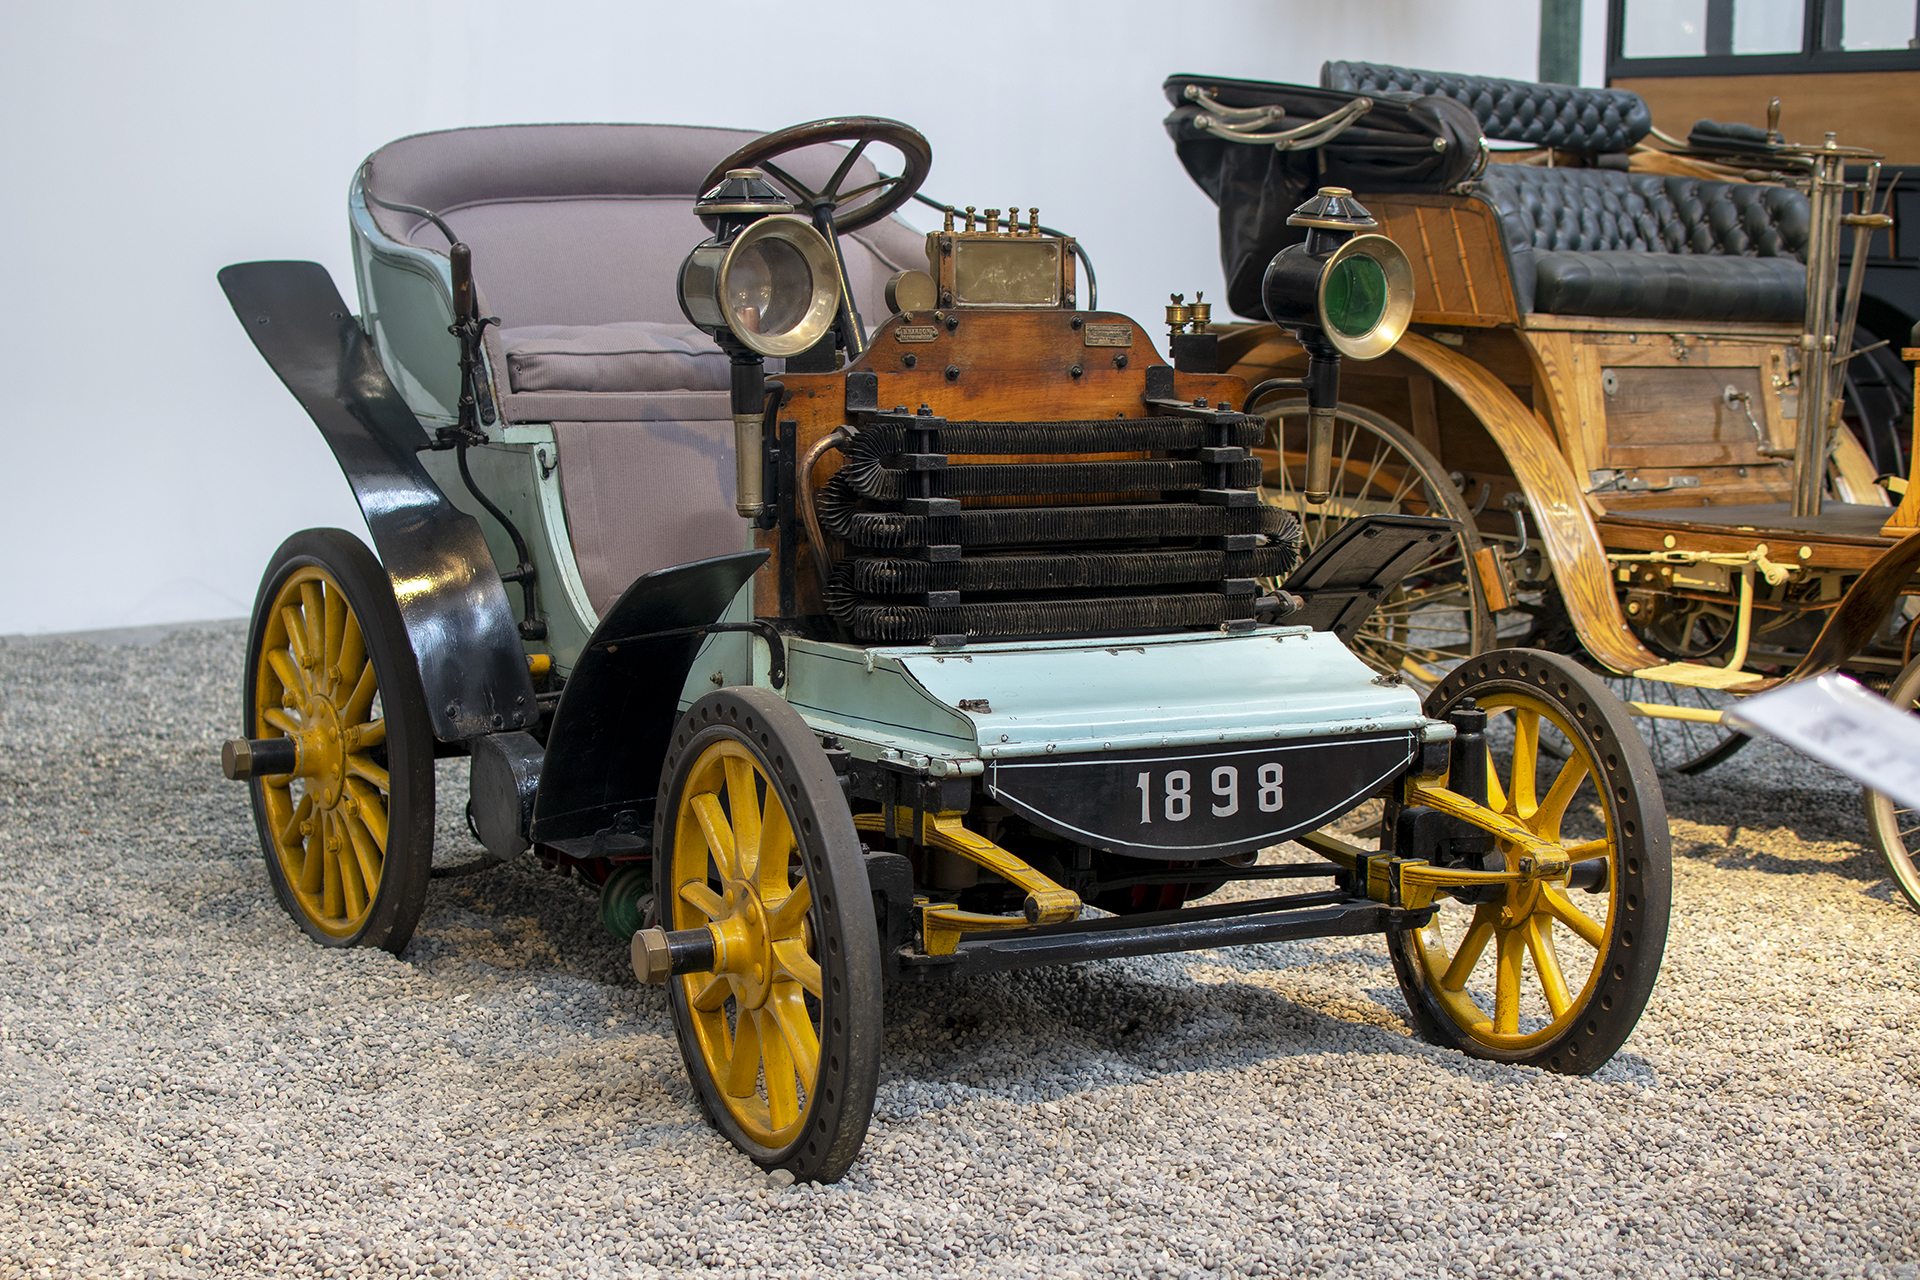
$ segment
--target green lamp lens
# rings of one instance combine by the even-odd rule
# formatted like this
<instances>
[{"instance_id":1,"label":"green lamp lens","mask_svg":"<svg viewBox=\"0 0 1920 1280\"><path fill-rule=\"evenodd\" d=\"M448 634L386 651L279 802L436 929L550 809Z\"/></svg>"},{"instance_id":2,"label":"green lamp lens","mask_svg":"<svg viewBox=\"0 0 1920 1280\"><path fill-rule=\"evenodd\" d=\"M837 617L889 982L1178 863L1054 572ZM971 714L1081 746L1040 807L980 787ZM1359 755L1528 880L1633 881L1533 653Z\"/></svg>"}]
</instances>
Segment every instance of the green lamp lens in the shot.
<instances>
[{"instance_id":1,"label":"green lamp lens","mask_svg":"<svg viewBox=\"0 0 1920 1280\"><path fill-rule=\"evenodd\" d=\"M1356 253L1335 264L1326 278L1322 292L1323 314L1328 324L1347 337L1360 337L1369 333L1382 321L1388 305L1388 287L1385 272L1373 258Z\"/></svg>"}]
</instances>

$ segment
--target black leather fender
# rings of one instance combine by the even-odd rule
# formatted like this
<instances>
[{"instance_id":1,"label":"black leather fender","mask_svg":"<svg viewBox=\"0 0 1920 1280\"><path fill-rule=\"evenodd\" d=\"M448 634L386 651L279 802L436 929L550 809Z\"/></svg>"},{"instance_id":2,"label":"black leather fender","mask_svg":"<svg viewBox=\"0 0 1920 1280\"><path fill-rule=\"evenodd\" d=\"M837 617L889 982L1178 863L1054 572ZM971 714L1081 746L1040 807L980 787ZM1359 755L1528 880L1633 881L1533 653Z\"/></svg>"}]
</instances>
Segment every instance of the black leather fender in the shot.
<instances>
[{"instance_id":1,"label":"black leather fender","mask_svg":"<svg viewBox=\"0 0 1920 1280\"><path fill-rule=\"evenodd\" d=\"M718 621L738 592L770 555L765 551L745 551L658 570L636 579L600 621L568 677L549 733L534 806L532 840L542 842L592 835L611 825L618 813L632 809L638 822L650 822L662 762L679 710L679 696L704 637L698 630Z\"/></svg>"},{"instance_id":2,"label":"black leather fender","mask_svg":"<svg viewBox=\"0 0 1920 1280\"><path fill-rule=\"evenodd\" d=\"M271 261L230 265L217 277L242 324L267 362L314 420L352 487L391 582L421 677L436 738L451 742L534 724L540 717L511 606L476 519L455 508L417 458L429 436L381 367L375 348L322 266L313 262Z\"/></svg>"}]
</instances>

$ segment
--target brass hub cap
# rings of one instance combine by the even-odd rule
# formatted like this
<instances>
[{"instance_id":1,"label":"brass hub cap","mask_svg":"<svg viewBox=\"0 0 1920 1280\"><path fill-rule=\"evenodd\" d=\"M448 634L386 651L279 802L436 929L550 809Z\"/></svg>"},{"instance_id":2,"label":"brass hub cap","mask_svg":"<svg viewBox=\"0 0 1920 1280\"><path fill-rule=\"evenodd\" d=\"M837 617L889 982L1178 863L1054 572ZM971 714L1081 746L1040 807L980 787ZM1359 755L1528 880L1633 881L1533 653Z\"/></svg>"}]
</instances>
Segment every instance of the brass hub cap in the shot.
<instances>
[{"instance_id":1,"label":"brass hub cap","mask_svg":"<svg viewBox=\"0 0 1920 1280\"><path fill-rule=\"evenodd\" d=\"M820 1072L820 1004L822 977L808 921L813 895L800 863L789 813L747 745L725 738L706 748L690 768L676 808L671 867L671 929L707 927L716 944L713 971L676 978L689 1009L698 1048L730 1114L753 1141L771 1148L792 1142L805 1124Z\"/></svg>"},{"instance_id":2,"label":"brass hub cap","mask_svg":"<svg viewBox=\"0 0 1920 1280\"><path fill-rule=\"evenodd\" d=\"M386 733L376 677L360 626L339 583L318 566L303 566L287 578L268 610L257 670L253 671L255 716L251 737L293 737L300 747L298 772L258 780L281 870L298 910L317 928L331 937L350 937L364 925L379 892L388 834L390 787L388 771L374 756Z\"/></svg>"}]
</instances>

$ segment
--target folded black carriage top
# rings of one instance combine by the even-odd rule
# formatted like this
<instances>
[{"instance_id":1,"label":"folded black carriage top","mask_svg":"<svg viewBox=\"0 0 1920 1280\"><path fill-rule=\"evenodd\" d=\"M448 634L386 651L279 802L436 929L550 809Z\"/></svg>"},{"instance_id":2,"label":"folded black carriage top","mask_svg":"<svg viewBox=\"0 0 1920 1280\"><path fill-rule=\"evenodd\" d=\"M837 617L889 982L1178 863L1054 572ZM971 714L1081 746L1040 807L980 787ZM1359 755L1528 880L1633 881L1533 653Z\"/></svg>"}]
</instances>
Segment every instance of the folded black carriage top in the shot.
<instances>
[{"instance_id":1,"label":"folded black carriage top","mask_svg":"<svg viewBox=\"0 0 1920 1280\"><path fill-rule=\"evenodd\" d=\"M1670 173L1629 172L1626 154L1653 127L1645 101L1631 91L1514 81L1351 62L1328 62L1319 88L1187 75L1171 76L1163 87L1175 109L1165 122L1185 169L1220 208L1221 249L1230 306L1241 315L1259 316L1259 279L1273 253L1305 233L1284 223L1300 196L1325 183L1343 185L1361 193L1454 193L1487 202L1499 213L1516 312L1679 320L1793 320L1803 313L1809 215L1806 195L1786 186L1720 181ZM1573 159L1579 167L1492 162L1488 141L1523 144Z\"/></svg>"}]
</instances>

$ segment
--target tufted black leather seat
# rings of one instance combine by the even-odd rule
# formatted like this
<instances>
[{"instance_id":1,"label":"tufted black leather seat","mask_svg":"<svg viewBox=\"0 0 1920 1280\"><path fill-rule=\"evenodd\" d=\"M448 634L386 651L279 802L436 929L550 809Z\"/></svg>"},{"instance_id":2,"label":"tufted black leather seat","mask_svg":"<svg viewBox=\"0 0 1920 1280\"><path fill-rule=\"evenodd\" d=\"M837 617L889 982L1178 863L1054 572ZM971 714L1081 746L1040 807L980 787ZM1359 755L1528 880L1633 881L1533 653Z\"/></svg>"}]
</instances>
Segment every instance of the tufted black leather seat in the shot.
<instances>
[{"instance_id":1,"label":"tufted black leather seat","mask_svg":"<svg viewBox=\"0 0 1920 1280\"><path fill-rule=\"evenodd\" d=\"M1493 165L1475 185L1475 194L1495 205L1503 223L1516 291L1522 311L1648 319L1790 321L1803 315L1805 293L1804 257L1809 229L1808 199L1793 188L1592 169L1551 169L1519 165Z\"/></svg>"},{"instance_id":2,"label":"tufted black leather seat","mask_svg":"<svg viewBox=\"0 0 1920 1280\"><path fill-rule=\"evenodd\" d=\"M1364 94L1398 93L1451 96L1473 110L1487 139L1602 153L1625 151L1648 134L1652 126L1650 111L1641 96L1626 90L1561 85L1442 73L1373 63L1332 61L1322 64L1321 85L1325 88Z\"/></svg>"}]
</instances>

